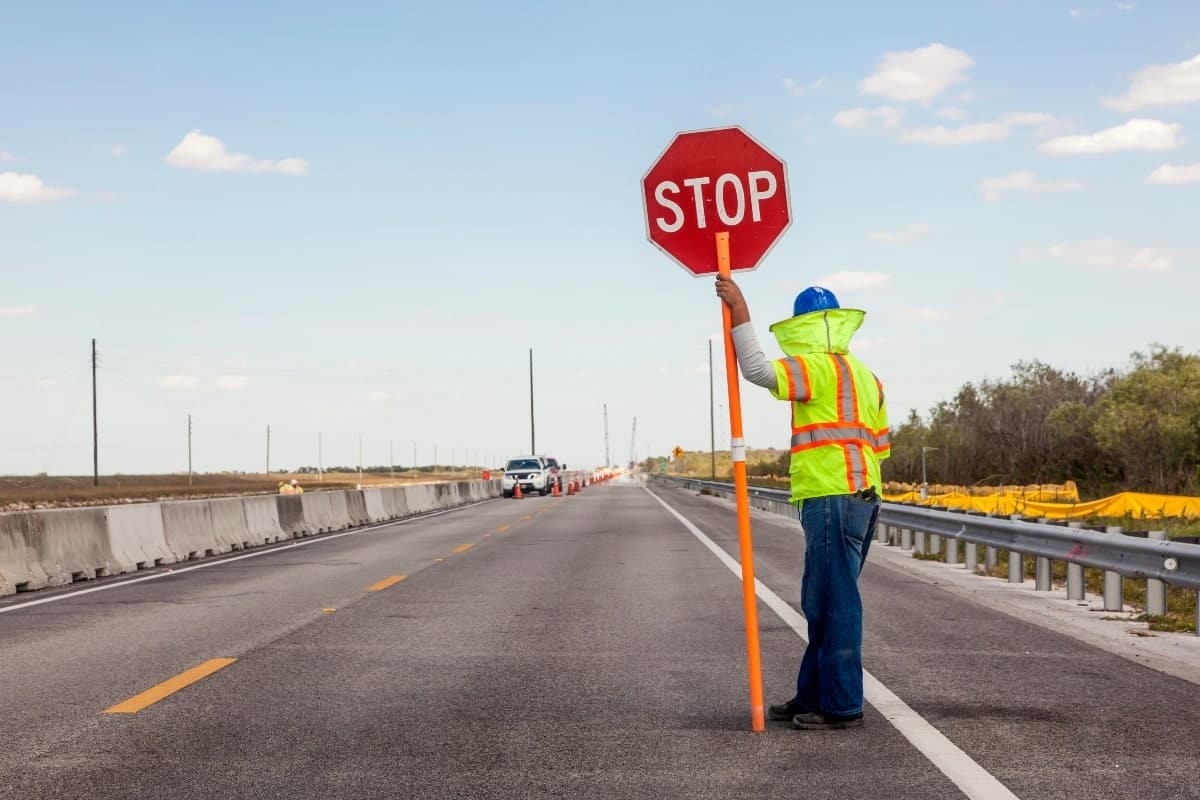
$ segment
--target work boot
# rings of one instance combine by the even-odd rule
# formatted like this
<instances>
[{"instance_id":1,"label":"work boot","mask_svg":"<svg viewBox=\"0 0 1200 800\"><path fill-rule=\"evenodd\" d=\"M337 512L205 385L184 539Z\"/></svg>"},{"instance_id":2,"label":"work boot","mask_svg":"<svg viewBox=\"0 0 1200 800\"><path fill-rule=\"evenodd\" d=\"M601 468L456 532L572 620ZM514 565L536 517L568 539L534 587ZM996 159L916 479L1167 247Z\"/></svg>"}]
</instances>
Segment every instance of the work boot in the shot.
<instances>
[{"instance_id":1,"label":"work boot","mask_svg":"<svg viewBox=\"0 0 1200 800\"><path fill-rule=\"evenodd\" d=\"M864 718L862 713L844 716L829 715L818 712L813 712L796 715L792 721L795 728L803 730L838 730L863 727Z\"/></svg>"},{"instance_id":2,"label":"work boot","mask_svg":"<svg viewBox=\"0 0 1200 800\"><path fill-rule=\"evenodd\" d=\"M798 715L812 713L811 709L794 700L790 700L782 704L774 704L769 706L768 711L770 719L774 721L789 721Z\"/></svg>"}]
</instances>

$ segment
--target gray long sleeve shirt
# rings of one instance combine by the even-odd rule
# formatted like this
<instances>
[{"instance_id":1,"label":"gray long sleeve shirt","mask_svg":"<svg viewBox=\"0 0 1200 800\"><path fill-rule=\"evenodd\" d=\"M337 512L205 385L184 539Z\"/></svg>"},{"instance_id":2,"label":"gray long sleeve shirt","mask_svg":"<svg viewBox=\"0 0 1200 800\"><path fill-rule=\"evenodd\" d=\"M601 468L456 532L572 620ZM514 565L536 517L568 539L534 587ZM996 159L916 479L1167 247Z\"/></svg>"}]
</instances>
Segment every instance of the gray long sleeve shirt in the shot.
<instances>
[{"instance_id":1,"label":"gray long sleeve shirt","mask_svg":"<svg viewBox=\"0 0 1200 800\"><path fill-rule=\"evenodd\" d=\"M778 383L774 367L771 361L766 358L758 341L752 323L744 323L732 328L732 337L742 375L748 381L756 385L772 390L776 389Z\"/></svg>"}]
</instances>

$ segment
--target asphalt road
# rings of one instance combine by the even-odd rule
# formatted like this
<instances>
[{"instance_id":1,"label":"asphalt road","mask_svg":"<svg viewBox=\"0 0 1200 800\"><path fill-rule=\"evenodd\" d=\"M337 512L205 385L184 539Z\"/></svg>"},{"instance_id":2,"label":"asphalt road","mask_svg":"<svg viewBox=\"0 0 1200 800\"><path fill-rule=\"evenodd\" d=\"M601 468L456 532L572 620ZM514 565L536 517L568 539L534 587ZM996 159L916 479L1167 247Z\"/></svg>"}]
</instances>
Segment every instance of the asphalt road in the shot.
<instances>
[{"instance_id":1,"label":"asphalt road","mask_svg":"<svg viewBox=\"0 0 1200 800\"><path fill-rule=\"evenodd\" d=\"M108 581L51 594L23 595L0 604L0 798L744 798L959 798L965 794L947 775L944 757L925 755L874 707L860 731L801 732L773 722L765 735L750 734L739 580L704 544L642 488L610 485L574 497L495 501L451 513L225 560L135 583ZM983 607L875 562L863 573L867 670L1013 794L1021 798L1200 798L1200 687ZM803 546L794 524L755 517L756 566L762 583L796 605ZM769 702L788 698L802 644L792 628L760 602L764 681ZM678 489L655 489L658 495L730 554L737 554L734 520L726 506ZM105 711L217 657L237 660L133 714Z\"/></svg>"}]
</instances>

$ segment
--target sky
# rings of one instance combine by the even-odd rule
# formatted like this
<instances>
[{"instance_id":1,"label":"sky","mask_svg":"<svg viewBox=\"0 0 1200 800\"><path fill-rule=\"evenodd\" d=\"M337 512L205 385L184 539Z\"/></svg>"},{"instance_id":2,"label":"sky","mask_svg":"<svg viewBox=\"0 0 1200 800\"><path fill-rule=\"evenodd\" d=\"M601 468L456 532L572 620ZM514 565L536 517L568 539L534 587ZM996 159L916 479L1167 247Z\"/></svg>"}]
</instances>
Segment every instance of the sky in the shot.
<instances>
[{"instance_id":1,"label":"sky","mask_svg":"<svg viewBox=\"0 0 1200 800\"><path fill-rule=\"evenodd\" d=\"M582 468L605 462L604 405L608 408L611 461L629 460L635 416L637 456L709 448L708 341L715 339L718 449L729 445L720 314L711 279L692 278L647 241L640 180L677 131L739 124L787 162L793 224L756 270L739 275L761 340L774 353L767 325L790 315L794 294L819 283L868 315L853 347L885 384L893 422L951 397L964 382L1003 377L1015 361L1035 359L1083 373L1119 366L1153 342L1196 350L1200 203L1200 6L1192 0L860 3L576 2L476 3L446 1L396 3L5 3L0 96L0 474L91 472L91 339L97 339L101 473L185 471L189 413L197 471L263 470L269 425L273 469L317 463L319 438L324 466L366 464L447 462L489 464L530 450L528 348L534 348L537 451ZM746 439L751 448L788 445L787 407L743 384Z\"/></svg>"}]
</instances>

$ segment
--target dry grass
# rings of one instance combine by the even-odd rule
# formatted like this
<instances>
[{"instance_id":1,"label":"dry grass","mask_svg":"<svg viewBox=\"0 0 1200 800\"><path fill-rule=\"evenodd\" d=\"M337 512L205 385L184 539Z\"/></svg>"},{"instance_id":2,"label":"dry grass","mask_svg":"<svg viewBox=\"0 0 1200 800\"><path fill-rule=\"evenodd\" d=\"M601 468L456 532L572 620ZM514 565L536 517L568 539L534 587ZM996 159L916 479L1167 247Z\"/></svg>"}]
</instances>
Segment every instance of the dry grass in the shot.
<instances>
[{"instance_id":1,"label":"dry grass","mask_svg":"<svg viewBox=\"0 0 1200 800\"><path fill-rule=\"evenodd\" d=\"M93 486L92 476L49 477L45 476L24 477L0 476L0 512L44 508L101 505L159 500L192 499L255 494L275 493L280 482L295 478L306 491L352 489L360 483L357 473L325 473L323 481L318 481L314 475L278 474L196 474L190 483L186 474L101 476L99 486ZM365 486L382 486L473 478L479 478L478 472L417 472L398 472L394 479L385 474L364 473L361 483Z\"/></svg>"}]
</instances>

